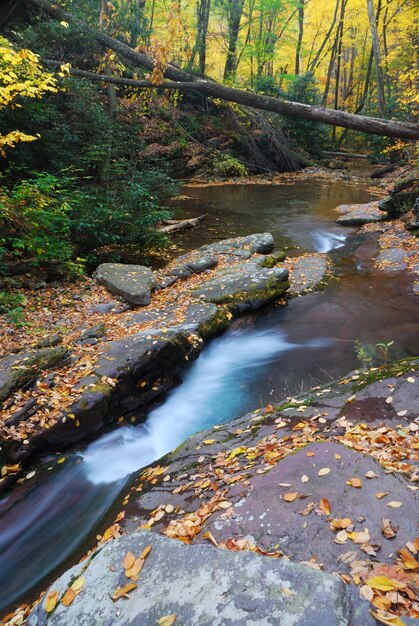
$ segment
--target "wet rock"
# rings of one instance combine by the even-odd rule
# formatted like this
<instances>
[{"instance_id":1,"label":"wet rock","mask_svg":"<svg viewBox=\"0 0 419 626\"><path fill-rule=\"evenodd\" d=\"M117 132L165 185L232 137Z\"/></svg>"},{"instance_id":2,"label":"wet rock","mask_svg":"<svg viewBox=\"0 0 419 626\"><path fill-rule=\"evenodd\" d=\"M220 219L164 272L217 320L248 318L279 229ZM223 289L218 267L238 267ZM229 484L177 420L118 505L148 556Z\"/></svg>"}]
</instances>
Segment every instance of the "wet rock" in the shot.
<instances>
[{"instance_id":1,"label":"wet rock","mask_svg":"<svg viewBox=\"0 0 419 626\"><path fill-rule=\"evenodd\" d=\"M133 314L126 323L127 327L137 324L153 324L153 328L165 328L175 324L184 330L196 331L205 339L226 328L228 321L226 311L212 303L202 302L195 302L187 305L185 309L179 310L176 304L166 305L164 310L146 310Z\"/></svg>"},{"instance_id":2,"label":"wet rock","mask_svg":"<svg viewBox=\"0 0 419 626\"><path fill-rule=\"evenodd\" d=\"M328 268L327 260L324 256L316 255L308 255L306 256L300 257L295 261L291 258L292 269L290 273L291 278L290 279L291 284L289 292L290 295L298 295L310 290L315 289L325 278Z\"/></svg>"},{"instance_id":3,"label":"wet rock","mask_svg":"<svg viewBox=\"0 0 419 626\"><path fill-rule=\"evenodd\" d=\"M81 392L79 399L64 412L61 419L52 426L33 436L26 445L12 439L4 441L4 451L13 462L20 461L42 450L54 450L66 447L89 436L121 415L135 411L140 412L174 384L178 373L187 363L197 357L202 346L202 339L192 332L178 329L156 330L149 329L118 341L110 342L99 358L92 373L80 381L77 386Z\"/></svg>"},{"instance_id":4,"label":"wet rock","mask_svg":"<svg viewBox=\"0 0 419 626\"><path fill-rule=\"evenodd\" d=\"M93 276L98 284L105 286L110 292L123 298L131 304L138 305L148 305L151 300L151 292L156 284L156 279L151 269L147 267L139 265L131 265L115 263L106 263L99 266Z\"/></svg>"},{"instance_id":5,"label":"wet rock","mask_svg":"<svg viewBox=\"0 0 419 626\"><path fill-rule=\"evenodd\" d=\"M201 256L199 249L198 251L183 255L177 258L174 265L171 265L168 273L170 277L185 278L192 276L194 274L199 274L216 266L218 262L216 257L209 255ZM166 286L170 286L167 283Z\"/></svg>"},{"instance_id":6,"label":"wet rock","mask_svg":"<svg viewBox=\"0 0 419 626\"><path fill-rule=\"evenodd\" d=\"M396 193L383 199L378 202L379 209L386 212L391 217L398 217L405 214L413 208L419 196L419 190L417 190Z\"/></svg>"},{"instance_id":7,"label":"wet rock","mask_svg":"<svg viewBox=\"0 0 419 626\"><path fill-rule=\"evenodd\" d=\"M28 352L10 355L0 359L0 402L4 401L16 390L32 382L41 371L62 365L69 356L69 350L65 347L54 347L37 349Z\"/></svg>"},{"instance_id":8,"label":"wet rock","mask_svg":"<svg viewBox=\"0 0 419 626\"><path fill-rule=\"evenodd\" d=\"M176 623L181 625L220 626L257 624L267 626L282 624L286 626L312 626L317 623L326 626L341 626L345 624L372 625L376 622L369 614L366 600L357 599L355 606L353 589L334 576L282 559L272 559L248 552L233 552L208 545L189 545L144 531L140 531L108 543L91 558L68 571L52 585L51 590L58 591L61 597L73 580L82 575L85 581L82 591L68 608L59 603L53 613L45 613L45 598L32 612L27 621L28 626L65 626L76 623L80 626L100 625L125 626L148 626L156 623L164 616L176 614ZM111 598L117 588L127 583L122 564L123 556L130 550L136 557L150 543L152 549L144 564L139 585L129 593L129 600L123 599L114 602Z\"/></svg>"},{"instance_id":9,"label":"wet rock","mask_svg":"<svg viewBox=\"0 0 419 626\"><path fill-rule=\"evenodd\" d=\"M218 541L251 535L258 546L268 551L278 544L286 555L297 561L310 560L314 555L319 563L323 563L327 571L335 571L339 566L338 557L350 549L359 551L359 560L364 555L359 546L348 541L342 545L334 542L335 534L326 519L330 516L318 515L313 511L306 516L299 513L312 501L317 508L322 497L330 501L332 518L348 518L352 520L358 533L368 528L372 544L380 543L379 562L390 562L395 553L416 535L416 518L408 512L417 510L419 496L409 490L407 481L401 477L387 473L374 459L334 442L323 442L310 444L285 458L264 475L250 478L251 488L235 505L233 514L226 519L222 514L212 515L210 523L203 526L203 532L210 531ZM399 529L396 537L390 541L381 536L382 517L389 517ZM306 498L287 502L283 500L286 492L298 492L304 494ZM356 489L346 483L352 476L362 479L362 489ZM390 509L386 504L392 500L401 501L403 505L398 509ZM375 497L375 492L388 492L388 496L381 499ZM320 468L329 468L330 474L318 476ZM369 472L374 472L378 478L369 479L364 476ZM303 475L309 477L306 483L300 482ZM280 487L277 483L285 483L290 487ZM357 524L357 519L362 517L365 521Z\"/></svg>"},{"instance_id":10,"label":"wet rock","mask_svg":"<svg viewBox=\"0 0 419 626\"><path fill-rule=\"evenodd\" d=\"M401 271L406 269L406 264L404 260L408 253L402 248L390 248L385 250L384 250L376 257L375 261L378 266L384 271L390 272Z\"/></svg>"},{"instance_id":11,"label":"wet rock","mask_svg":"<svg viewBox=\"0 0 419 626\"><path fill-rule=\"evenodd\" d=\"M218 273L214 278L208 281L193 292L194 297L218 304L225 304L235 314L251 309L255 309L278 298L285 293L289 286L288 279L288 271L285 267L260 268L256 262L247 264L242 264Z\"/></svg>"},{"instance_id":12,"label":"wet rock","mask_svg":"<svg viewBox=\"0 0 419 626\"><path fill-rule=\"evenodd\" d=\"M96 339L96 340L104 337L106 333L106 328L102 323L97 325L86 329L82 332L80 336L76 341L81 343L86 342L86 340Z\"/></svg>"},{"instance_id":13,"label":"wet rock","mask_svg":"<svg viewBox=\"0 0 419 626\"><path fill-rule=\"evenodd\" d=\"M62 335L59 333L52 335L44 337L44 338L37 342L36 347L37 348L41 348L52 347L56 346L62 342Z\"/></svg>"},{"instance_id":14,"label":"wet rock","mask_svg":"<svg viewBox=\"0 0 419 626\"><path fill-rule=\"evenodd\" d=\"M344 205L340 205L336 210L343 214L335 222L343 226L358 226L374 222L378 222L388 218L388 214L379 209L377 200L366 204Z\"/></svg>"},{"instance_id":15,"label":"wet rock","mask_svg":"<svg viewBox=\"0 0 419 626\"><path fill-rule=\"evenodd\" d=\"M121 303L117 301L110 301L110 302L97 305L92 309L92 313L109 314L107 313L115 312L115 309L121 305Z\"/></svg>"}]
</instances>

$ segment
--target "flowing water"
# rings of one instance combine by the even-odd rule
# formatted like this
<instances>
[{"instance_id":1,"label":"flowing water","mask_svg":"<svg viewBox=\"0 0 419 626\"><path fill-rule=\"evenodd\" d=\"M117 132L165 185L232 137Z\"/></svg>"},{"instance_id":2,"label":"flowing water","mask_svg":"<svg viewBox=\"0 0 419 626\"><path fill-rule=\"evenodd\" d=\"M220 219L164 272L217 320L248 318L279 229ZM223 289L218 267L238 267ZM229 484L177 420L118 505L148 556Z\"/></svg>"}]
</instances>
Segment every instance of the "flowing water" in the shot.
<instances>
[{"instance_id":1,"label":"flowing water","mask_svg":"<svg viewBox=\"0 0 419 626\"><path fill-rule=\"evenodd\" d=\"M0 607L11 605L79 551L83 541L93 544L92 533L119 495L133 473L171 450L192 433L232 419L250 410L343 374L358 365L353 343L358 340L376 350L375 343L393 341L392 358L419 353L419 340L416 321L417 304L404 276L376 273L370 265L371 245L367 242L359 247L345 242L349 229L340 229L332 222L336 204L371 200L367 183L342 183L313 179L276 187L242 186L187 188L183 214L188 217L204 212L208 214L206 225L183 237L178 247L191 248L226 237L267 230L273 233L278 245L294 253L300 250L330 251L340 269L340 279L330 283L324 291L291 300L286 307L269 308L236 321L229 331L209 344L194 364L183 375L183 384L171 391L164 402L150 413L145 423L135 427L122 427L104 435L81 451L70 454L62 466L46 461L37 469L37 477L14 490L0 502Z\"/></svg>"}]
</instances>

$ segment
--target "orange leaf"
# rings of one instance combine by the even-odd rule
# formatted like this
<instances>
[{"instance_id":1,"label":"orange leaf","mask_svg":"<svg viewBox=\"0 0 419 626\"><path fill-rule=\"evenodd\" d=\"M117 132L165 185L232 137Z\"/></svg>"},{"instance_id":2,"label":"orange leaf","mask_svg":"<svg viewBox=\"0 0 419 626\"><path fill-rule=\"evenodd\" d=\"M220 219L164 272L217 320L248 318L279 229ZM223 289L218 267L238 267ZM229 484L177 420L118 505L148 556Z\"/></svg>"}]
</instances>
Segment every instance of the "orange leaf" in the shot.
<instances>
[{"instance_id":1,"label":"orange leaf","mask_svg":"<svg viewBox=\"0 0 419 626\"><path fill-rule=\"evenodd\" d=\"M350 479L345 483L355 488L361 488L362 486L362 481L360 478L354 477Z\"/></svg>"},{"instance_id":2,"label":"orange leaf","mask_svg":"<svg viewBox=\"0 0 419 626\"><path fill-rule=\"evenodd\" d=\"M125 596L131 591L137 587L138 586L134 583L129 583L123 587L118 587L115 591L113 595L111 597L113 601L116 601L124 596Z\"/></svg>"},{"instance_id":3,"label":"orange leaf","mask_svg":"<svg viewBox=\"0 0 419 626\"><path fill-rule=\"evenodd\" d=\"M326 515L330 515L331 511L331 506L329 500L325 498L321 498L320 502L319 507Z\"/></svg>"},{"instance_id":4,"label":"orange leaf","mask_svg":"<svg viewBox=\"0 0 419 626\"><path fill-rule=\"evenodd\" d=\"M419 563L407 550L403 548L398 551L403 563L404 569L411 570L415 570L419 569Z\"/></svg>"},{"instance_id":5,"label":"orange leaf","mask_svg":"<svg viewBox=\"0 0 419 626\"><path fill-rule=\"evenodd\" d=\"M130 551L126 553L123 560L123 566L125 570L131 569L135 561L135 557L134 554Z\"/></svg>"},{"instance_id":6,"label":"orange leaf","mask_svg":"<svg viewBox=\"0 0 419 626\"><path fill-rule=\"evenodd\" d=\"M66 607L71 605L74 600L76 596L76 594L74 590L69 587L66 591L62 599L61 598L61 603Z\"/></svg>"},{"instance_id":7,"label":"orange leaf","mask_svg":"<svg viewBox=\"0 0 419 626\"><path fill-rule=\"evenodd\" d=\"M295 500L298 496L298 492L289 492L285 494L284 493L283 499L287 502L291 502Z\"/></svg>"},{"instance_id":8,"label":"orange leaf","mask_svg":"<svg viewBox=\"0 0 419 626\"><path fill-rule=\"evenodd\" d=\"M53 611L57 604L59 591L51 591L47 596L45 604L45 611L49 613Z\"/></svg>"}]
</instances>

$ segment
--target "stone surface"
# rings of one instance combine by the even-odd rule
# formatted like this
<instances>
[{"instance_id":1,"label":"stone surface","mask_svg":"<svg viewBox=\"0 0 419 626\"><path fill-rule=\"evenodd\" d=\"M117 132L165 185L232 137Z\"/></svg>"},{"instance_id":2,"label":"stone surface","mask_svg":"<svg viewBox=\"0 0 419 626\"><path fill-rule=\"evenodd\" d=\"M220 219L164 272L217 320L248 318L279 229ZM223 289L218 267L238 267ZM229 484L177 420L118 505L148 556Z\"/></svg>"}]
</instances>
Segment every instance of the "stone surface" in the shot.
<instances>
[{"instance_id":1,"label":"stone surface","mask_svg":"<svg viewBox=\"0 0 419 626\"><path fill-rule=\"evenodd\" d=\"M210 280L194 291L194 297L218 304L225 304L235 313L257 308L283 295L289 286L288 279L288 271L285 267L262 268L256 263L247 263L218 273L216 277Z\"/></svg>"},{"instance_id":2,"label":"stone surface","mask_svg":"<svg viewBox=\"0 0 419 626\"><path fill-rule=\"evenodd\" d=\"M404 259L408 254L403 248L390 248L384 250L376 257L375 262L379 266L381 270L389 272L397 271L401 271L407 268Z\"/></svg>"},{"instance_id":3,"label":"stone surface","mask_svg":"<svg viewBox=\"0 0 419 626\"><path fill-rule=\"evenodd\" d=\"M290 258L290 264L292 268L290 271L290 285L289 295L298 295L314 289L325 279L328 268L327 258L316 254L299 257L296 261Z\"/></svg>"},{"instance_id":4,"label":"stone surface","mask_svg":"<svg viewBox=\"0 0 419 626\"><path fill-rule=\"evenodd\" d=\"M334 221L343 226L355 226L369 223L382 221L388 217L387 213L379 209L377 200L366 204L340 205L336 210L343 215Z\"/></svg>"},{"instance_id":5,"label":"stone surface","mask_svg":"<svg viewBox=\"0 0 419 626\"><path fill-rule=\"evenodd\" d=\"M174 384L177 374L187 363L197 357L202 346L202 338L189 331L175 328L167 330L148 330L134 334L122 340L110 342L99 358L92 373L77 384L81 392L79 399L71 405L61 419L49 428L32 437L27 445L12 439L3 441L3 448L10 460L14 462L26 459L35 452L66 447L91 435L105 424L112 422L116 417L135 410L140 418L142 410Z\"/></svg>"},{"instance_id":6,"label":"stone surface","mask_svg":"<svg viewBox=\"0 0 419 626\"><path fill-rule=\"evenodd\" d=\"M259 626L312 626L319 624L324 626L373 625L376 621L369 615L367 602L357 599L355 607L353 589L334 576L286 560L265 557L249 552L235 552L217 549L210 545L186 545L146 531L141 531L108 543L90 559L76 566L67 572L51 586L50 590L58 591L61 596L72 581L80 575L84 575L84 587L69 608L59 604L51 614L45 613L45 599L32 612L27 621L27 626L66 626L70 624L81 626L150 626L158 623L163 616L175 614L178 626L249 626L255 624ZM123 586L128 582L121 562L128 550L137 556L150 543L152 549L141 572L137 587L124 598L113 602L111 598L118 586Z\"/></svg>"},{"instance_id":7,"label":"stone surface","mask_svg":"<svg viewBox=\"0 0 419 626\"><path fill-rule=\"evenodd\" d=\"M378 202L378 207L392 217L398 217L413 209L416 202L419 197L419 190L415 190L413 191L403 191L384 198Z\"/></svg>"},{"instance_id":8,"label":"stone surface","mask_svg":"<svg viewBox=\"0 0 419 626\"><path fill-rule=\"evenodd\" d=\"M69 350L64 347L52 347L48 348L42 348L23 353L19 353L15 355L10 355L0 359L0 402L2 402L12 394L17 389L21 388L34 380L37 374L43 370L49 369L63 364L69 355Z\"/></svg>"},{"instance_id":9,"label":"stone surface","mask_svg":"<svg viewBox=\"0 0 419 626\"><path fill-rule=\"evenodd\" d=\"M151 300L151 291L156 285L156 279L151 269L147 267L139 265L131 265L115 263L106 263L100 265L94 274L94 277L98 284L105 286L110 292L123 298L131 304L138 305L148 305Z\"/></svg>"}]
</instances>

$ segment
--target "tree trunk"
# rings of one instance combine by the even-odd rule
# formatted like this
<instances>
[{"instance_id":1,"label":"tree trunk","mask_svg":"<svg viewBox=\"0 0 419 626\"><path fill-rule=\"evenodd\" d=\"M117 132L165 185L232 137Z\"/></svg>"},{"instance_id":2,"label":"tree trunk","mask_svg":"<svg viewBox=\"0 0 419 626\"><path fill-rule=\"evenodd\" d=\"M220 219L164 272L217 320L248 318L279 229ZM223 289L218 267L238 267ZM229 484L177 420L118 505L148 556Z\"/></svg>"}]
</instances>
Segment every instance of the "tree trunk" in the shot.
<instances>
[{"instance_id":1,"label":"tree trunk","mask_svg":"<svg viewBox=\"0 0 419 626\"><path fill-rule=\"evenodd\" d=\"M240 24L243 12L244 4L244 0L227 0L228 9L228 13L227 17L228 21L228 49L224 72L224 80L235 77L237 66L237 46Z\"/></svg>"},{"instance_id":2,"label":"tree trunk","mask_svg":"<svg viewBox=\"0 0 419 626\"><path fill-rule=\"evenodd\" d=\"M377 28L377 21L374 14L373 0L367 0L368 14L372 39L372 44L376 73L376 74L378 106L380 115L385 116L385 104L384 83L381 62L381 56Z\"/></svg>"},{"instance_id":3,"label":"tree trunk","mask_svg":"<svg viewBox=\"0 0 419 626\"><path fill-rule=\"evenodd\" d=\"M320 47L318 50L314 59L311 63L308 69L314 73L320 58L322 52L325 46L329 40L334 27L336 22L339 5L339 0L336 0L333 18L330 26Z\"/></svg>"},{"instance_id":4,"label":"tree trunk","mask_svg":"<svg viewBox=\"0 0 419 626\"><path fill-rule=\"evenodd\" d=\"M298 11L298 37L296 50L295 65L295 75L299 75L300 71L300 61L303 36L304 28L304 0L299 0Z\"/></svg>"},{"instance_id":5,"label":"tree trunk","mask_svg":"<svg viewBox=\"0 0 419 626\"><path fill-rule=\"evenodd\" d=\"M188 73L169 65L164 73L171 81L158 86L163 89L193 90L205 95L248 106L254 108L278 113L287 117L310 120L360 131L373 134L410 139L419 139L419 125L411 123L362 116L349 113L261 95L225 86L215 82L198 78ZM29 0L33 4L44 9L55 19L67 21L77 25L85 32L96 38L98 42L112 49L132 65L140 66L152 71L154 65L153 59L146 54L134 50L122 42L113 39L101 31L96 31L56 5L52 5L46 0ZM101 76L91 72L83 72L79 70L76 75L81 75L99 82L111 82L115 84L144 88L157 87L149 81L138 81L114 77Z\"/></svg>"},{"instance_id":6,"label":"tree trunk","mask_svg":"<svg viewBox=\"0 0 419 626\"><path fill-rule=\"evenodd\" d=\"M190 62L192 68L197 52L199 57L199 73L203 75L205 74L206 60L206 55L207 37L209 20L211 0L199 0L196 7L197 15L197 34Z\"/></svg>"}]
</instances>

